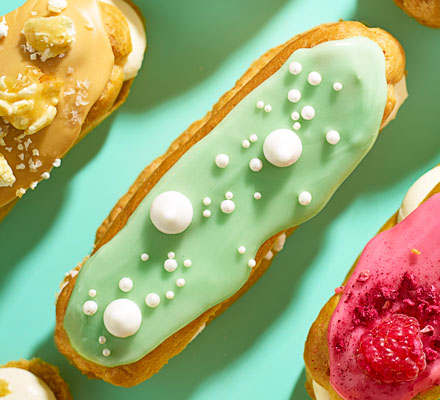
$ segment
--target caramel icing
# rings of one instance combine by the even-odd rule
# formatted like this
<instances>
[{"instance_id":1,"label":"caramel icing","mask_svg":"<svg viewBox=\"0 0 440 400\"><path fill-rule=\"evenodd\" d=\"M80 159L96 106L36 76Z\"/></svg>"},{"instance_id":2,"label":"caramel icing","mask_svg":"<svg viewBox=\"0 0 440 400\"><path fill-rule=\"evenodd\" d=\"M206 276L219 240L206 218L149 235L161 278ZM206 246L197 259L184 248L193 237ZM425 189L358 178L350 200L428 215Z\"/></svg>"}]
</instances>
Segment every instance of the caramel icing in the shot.
<instances>
[{"instance_id":1,"label":"caramel icing","mask_svg":"<svg viewBox=\"0 0 440 400\"><path fill-rule=\"evenodd\" d=\"M4 76L16 80L20 73L23 74L27 66L36 66L45 74L53 76L64 82L64 89L57 107L57 114L52 124L31 136L24 137L20 142L18 138L23 132L16 129L0 120L0 129L7 132L0 147L0 152L6 159L16 178L16 182L10 187L0 187L0 208L16 198L17 191L31 187L43 179L42 175L52 169L55 160L63 157L76 142L79 136L83 122L94 103L99 99L109 80L114 63L114 57L109 39L103 25L98 2L94 0L71 0L62 14L74 21L75 31L75 40L66 53L43 62L38 59L32 60L31 54L24 49L26 41L22 31L25 24L30 18L54 16L48 10L48 0L29 0L24 5L4 17L9 28L8 35L0 40L0 57L8 62L0 63L0 77ZM30 165L34 166L31 171Z\"/></svg>"}]
</instances>

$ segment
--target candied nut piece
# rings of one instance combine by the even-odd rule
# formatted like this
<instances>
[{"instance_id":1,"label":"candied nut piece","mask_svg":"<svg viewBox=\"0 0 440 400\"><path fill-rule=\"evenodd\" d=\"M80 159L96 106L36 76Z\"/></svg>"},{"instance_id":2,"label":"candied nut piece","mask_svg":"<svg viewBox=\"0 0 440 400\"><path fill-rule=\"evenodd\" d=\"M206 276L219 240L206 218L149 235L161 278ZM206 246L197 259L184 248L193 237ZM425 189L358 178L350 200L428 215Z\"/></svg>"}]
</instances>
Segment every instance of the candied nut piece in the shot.
<instances>
[{"instance_id":1,"label":"candied nut piece","mask_svg":"<svg viewBox=\"0 0 440 400\"><path fill-rule=\"evenodd\" d=\"M15 183L16 179L11 168L8 163L4 156L0 153L0 187L9 187L13 185Z\"/></svg>"},{"instance_id":2,"label":"candied nut piece","mask_svg":"<svg viewBox=\"0 0 440 400\"><path fill-rule=\"evenodd\" d=\"M55 13L61 13L67 6L68 5L66 0L49 0L48 3L48 11Z\"/></svg>"},{"instance_id":3,"label":"candied nut piece","mask_svg":"<svg viewBox=\"0 0 440 400\"><path fill-rule=\"evenodd\" d=\"M37 53L43 62L50 58L66 53L74 41L75 37L75 29L73 21L69 18L65 16L55 16L53 17L46 17L32 18L26 21L23 32L27 41L26 46L28 51Z\"/></svg>"},{"instance_id":4,"label":"candied nut piece","mask_svg":"<svg viewBox=\"0 0 440 400\"><path fill-rule=\"evenodd\" d=\"M0 115L6 123L10 124L18 130L23 130L24 134L20 135L19 139L27 135L32 135L52 123L57 113L56 105L59 101L64 82L43 73L39 68L30 66L25 69L24 74L19 74L18 78L13 80L3 76L0 79Z\"/></svg>"}]
</instances>

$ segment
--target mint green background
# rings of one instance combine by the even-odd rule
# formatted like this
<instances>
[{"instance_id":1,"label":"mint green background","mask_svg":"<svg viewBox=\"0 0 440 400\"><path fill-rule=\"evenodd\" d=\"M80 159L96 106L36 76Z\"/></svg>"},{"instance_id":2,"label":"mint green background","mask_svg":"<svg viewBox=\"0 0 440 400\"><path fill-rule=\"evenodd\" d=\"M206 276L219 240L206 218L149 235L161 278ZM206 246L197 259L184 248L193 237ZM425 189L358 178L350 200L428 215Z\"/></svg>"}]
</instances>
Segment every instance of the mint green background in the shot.
<instances>
[{"instance_id":1,"label":"mint green background","mask_svg":"<svg viewBox=\"0 0 440 400\"><path fill-rule=\"evenodd\" d=\"M71 385L75 399L192 399L306 399L302 353L307 332L321 307L339 284L361 249L383 223L398 207L408 187L421 173L440 162L439 92L440 32L422 26L408 17L389 0L193 0L181 1L137 0L148 20L150 46L146 61L129 99L120 112L110 118L74 149L48 182L42 183L35 192L27 194L0 227L0 363L19 358L37 356L59 366L64 377ZM268 49L313 26L342 18L359 20L387 29L397 37L406 49L410 97L397 118L381 135L372 151L319 215L299 229L288 241L285 249L275 260L271 268L254 288L218 319L180 355L150 380L132 389L115 388L106 383L86 379L56 351L52 337L54 322L54 295L64 274L90 252L96 228L143 167L166 149L169 143L193 121L200 118L242 74L252 61ZM17 0L0 0L0 15L17 7Z\"/></svg>"}]
</instances>

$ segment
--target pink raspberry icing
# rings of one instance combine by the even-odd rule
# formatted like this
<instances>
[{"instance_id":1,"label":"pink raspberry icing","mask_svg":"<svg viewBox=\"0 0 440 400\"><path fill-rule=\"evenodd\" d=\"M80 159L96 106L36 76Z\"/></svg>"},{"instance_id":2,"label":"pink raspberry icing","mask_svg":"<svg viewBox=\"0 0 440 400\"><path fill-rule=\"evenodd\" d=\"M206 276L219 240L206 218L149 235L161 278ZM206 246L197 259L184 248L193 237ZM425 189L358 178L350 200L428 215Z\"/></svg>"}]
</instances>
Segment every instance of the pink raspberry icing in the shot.
<instances>
[{"instance_id":1,"label":"pink raspberry icing","mask_svg":"<svg viewBox=\"0 0 440 400\"><path fill-rule=\"evenodd\" d=\"M365 248L353 273L348 282L330 321L328 331L328 343L330 367L330 381L333 387L343 399L370 400L409 400L419 393L440 384L440 193L424 203L398 225L374 237Z\"/></svg>"}]
</instances>

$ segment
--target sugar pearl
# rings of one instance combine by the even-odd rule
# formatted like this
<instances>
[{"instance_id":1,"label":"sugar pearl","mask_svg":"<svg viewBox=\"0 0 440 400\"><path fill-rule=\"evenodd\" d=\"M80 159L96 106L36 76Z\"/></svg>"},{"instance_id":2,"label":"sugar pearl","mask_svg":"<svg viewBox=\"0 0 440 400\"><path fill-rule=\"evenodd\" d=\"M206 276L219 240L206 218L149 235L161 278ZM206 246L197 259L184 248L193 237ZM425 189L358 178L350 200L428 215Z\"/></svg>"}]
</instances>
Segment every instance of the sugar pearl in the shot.
<instances>
[{"instance_id":1,"label":"sugar pearl","mask_svg":"<svg viewBox=\"0 0 440 400\"><path fill-rule=\"evenodd\" d=\"M249 260L248 265L250 268L254 268L256 265L256 261L254 259L250 259L252 260Z\"/></svg>"},{"instance_id":2,"label":"sugar pearl","mask_svg":"<svg viewBox=\"0 0 440 400\"><path fill-rule=\"evenodd\" d=\"M302 65L298 62L295 61L290 63L289 68L290 73L294 75L298 75L302 70Z\"/></svg>"},{"instance_id":3,"label":"sugar pearl","mask_svg":"<svg viewBox=\"0 0 440 400\"><path fill-rule=\"evenodd\" d=\"M165 296L167 296L165 297L169 300L172 300L174 297L174 292L172 291L167 291Z\"/></svg>"},{"instance_id":4,"label":"sugar pearl","mask_svg":"<svg viewBox=\"0 0 440 400\"><path fill-rule=\"evenodd\" d=\"M146 305L151 308L153 308L157 307L160 303L160 297L158 294L154 293L150 293L146 296L145 301Z\"/></svg>"},{"instance_id":5,"label":"sugar pearl","mask_svg":"<svg viewBox=\"0 0 440 400\"><path fill-rule=\"evenodd\" d=\"M149 255L147 253L143 253L142 255L141 253L141 260L143 261L147 261L149 259Z\"/></svg>"},{"instance_id":6,"label":"sugar pearl","mask_svg":"<svg viewBox=\"0 0 440 400\"><path fill-rule=\"evenodd\" d=\"M302 205L304 206L309 205L312 199L312 196L310 192L304 191L300 193L298 197L298 202Z\"/></svg>"},{"instance_id":7,"label":"sugar pearl","mask_svg":"<svg viewBox=\"0 0 440 400\"><path fill-rule=\"evenodd\" d=\"M109 333L118 338L126 338L135 334L140 329L142 322L142 313L138 305L133 301L125 298L121 298L111 302L106 308L104 312L103 319L104 325Z\"/></svg>"},{"instance_id":8,"label":"sugar pearl","mask_svg":"<svg viewBox=\"0 0 440 400\"><path fill-rule=\"evenodd\" d=\"M170 259L174 259L175 257L175 253L173 252L169 252L168 255L169 260Z\"/></svg>"},{"instance_id":9,"label":"sugar pearl","mask_svg":"<svg viewBox=\"0 0 440 400\"><path fill-rule=\"evenodd\" d=\"M242 141L242 147L247 149L248 148L250 147L250 143L249 140L246 139Z\"/></svg>"},{"instance_id":10,"label":"sugar pearl","mask_svg":"<svg viewBox=\"0 0 440 400\"><path fill-rule=\"evenodd\" d=\"M98 338L98 342L101 344L105 344L107 341L106 337L105 336L101 336Z\"/></svg>"},{"instance_id":11,"label":"sugar pearl","mask_svg":"<svg viewBox=\"0 0 440 400\"><path fill-rule=\"evenodd\" d=\"M207 218L211 217L211 211L209 210L204 210L202 214L203 216L203 217Z\"/></svg>"},{"instance_id":12,"label":"sugar pearl","mask_svg":"<svg viewBox=\"0 0 440 400\"><path fill-rule=\"evenodd\" d=\"M226 191L225 197L226 199L231 200L233 197L233 193L229 191L227 193Z\"/></svg>"},{"instance_id":13,"label":"sugar pearl","mask_svg":"<svg viewBox=\"0 0 440 400\"><path fill-rule=\"evenodd\" d=\"M97 293L96 290L92 289L90 289L88 293L90 297L94 298L95 297Z\"/></svg>"},{"instance_id":14,"label":"sugar pearl","mask_svg":"<svg viewBox=\"0 0 440 400\"><path fill-rule=\"evenodd\" d=\"M215 159L215 161L216 165L220 168L225 168L228 166L229 162L229 156L225 154L218 154Z\"/></svg>"},{"instance_id":15,"label":"sugar pearl","mask_svg":"<svg viewBox=\"0 0 440 400\"><path fill-rule=\"evenodd\" d=\"M244 254L246 252L246 248L244 246L240 246L238 249L238 253L240 254Z\"/></svg>"},{"instance_id":16,"label":"sugar pearl","mask_svg":"<svg viewBox=\"0 0 440 400\"><path fill-rule=\"evenodd\" d=\"M305 120L309 120L313 119L315 115L315 111L313 107L311 106L306 106L302 108L301 115Z\"/></svg>"},{"instance_id":17,"label":"sugar pearl","mask_svg":"<svg viewBox=\"0 0 440 400\"><path fill-rule=\"evenodd\" d=\"M311 85L316 86L320 84L322 79L320 74L318 72L314 71L310 73L309 73L308 77L308 81Z\"/></svg>"},{"instance_id":18,"label":"sugar pearl","mask_svg":"<svg viewBox=\"0 0 440 400\"><path fill-rule=\"evenodd\" d=\"M264 108L265 112L269 112L268 113L272 111L272 106L269 104L267 104Z\"/></svg>"},{"instance_id":19,"label":"sugar pearl","mask_svg":"<svg viewBox=\"0 0 440 400\"><path fill-rule=\"evenodd\" d=\"M249 139L251 143L252 142L254 143L257 142L258 138L256 134L252 134Z\"/></svg>"},{"instance_id":20,"label":"sugar pearl","mask_svg":"<svg viewBox=\"0 0 440 400\"><path fill-rule=\"evenodd\" d=\"M300 91L296 89L293 89L288 92L288 100L293 103L297 103L301 98L301 93Z\"/></svg>"},{"instance_id":21,"label":"sugar pearl","mask_svg":"<svg viewBox=\"0 0 440 400\"><path fill-rule=\"evenodd\" d=\"M84 314L91 316L95 314L97 312L98 308L98 304L94 301L89 300L84 303L82 309Z\"/></svg>"},{"instance_id":22,"label":"sugar pearl","mask_svg":"<svg viewBox=\"0 0 440 400\"><path fill-rule=\"evenodd\" d=\"M119 282L119 287L121 291L126 292L130 292L133 287L133 282L130 278L124 277Z\"/></svg>"},{"instance_id":23,"label":"sugar pearl","mask_svg":"<svg viewBox=\"0 0 440 400\"><path fill-rule=\"evenodd\" d=\"M330 130L326 135L326 139L329 144L334 145L338 144L340 140L340 133L335 130Z\"/></svg>"},{"instance_id":24,"label":"sugar pearl","mask_svg":"<svg viewBox=\"0 0 440 400\"><path fill-rule=\"evenodd\" d=\"M299 122L295 122L293 125L293 127L295 130L299 130L301 128L301 124Z\"/></svg>"},{"instance_id":25,"label":"sugar pearl","mask_svg":"<svg viewBox=\"0 0 440 400\"><path fill-rule=\"evenodd\" d=\"M184 266L188 268L192 266L192 261L189 259L185 259L184 262Z\"/></svg>"},{"instance_id":26,"label":"sugar pearl","mask_svg":"<svg viewBox=\"0 0 440 400\"><path fill-rule=\"evenodd\" d=\"M339 91L342 90L343 86L342 83L338 82L336 82L333 84L333 88L335 91Z\"/></svg>"},{"instance_id":27,"label":"sugar pearl","mask_svg":"<svg viewBox=\"0 0 440 400\"><path fill-rule=\"evenodd\" d=\"M181 278L179 278L178 280L177 278L176 285L176 286L180 288L184 286L185 286L185 279Z\"/></svg>"},{"instance_id":28,"label":"sugar pearl","mask_svg":"<svg viewBox=\"0 0 440 400\"><path fill-rule=\"evenodd\" d=\"M235 203L231 200L223 200L220 206L222 212L228 214L232 213L235 209Z\"/></svg>"},{"instance_id":29,"label":"sugar pearl","mask_svg":"<svg viewBox=\"0 0 440 400\"><path fill-rule=\"evenodd\" d=\"M104 348L102 352L103 356L107 357L111 355L111 351L110 350L106 348L105 350Z\"/></svg>"},{"instance_id":30,"label":"sugar pearl","mask_svg":"<svg viewBox=\"0 0 440 400\"><path fill-rule=\"evenodd\" d=\"M206 206L209 206L211 203L211 198L207 197L206 196L203 200L203 204Z\"/></svg>"},{"instance_id":31,"label":"sugar pearl","mask_svg":"<svg viewBox=\"0 0 440 400\"><path fill-rule=\"evenodd\" d=\"M264 102L260 100L260 101L257 102L256 105L257 108L262 109L264 106Z\"/></svg>"},{"instance_id":32,"label":"sugar pearl","mask_svg":"<svg viewBox=\"0 0 440 400\"><path fill-rule=\"evenodd\" d=\"M268 162L278 167L287 167L295 163L300 157L302 153L302 143L298 135L290 129L278 129L270 133L266 138L264 142L263 149L264 155Z\"/></svg>"},{"instance_id":33,"label":"sugar pearl","mask_svg":"<svg viewBox=\"0 0 440 400\"><path fill-rule=\"evenodd\" d=\"M177 264L176 260L172 259L167 259L164 263L164 269L168 272L172 272L176 270L177 268Z\"/></svg>"},{"instance_id":34,"label":"sugar pearl","mask_svg":"<svg viewBox=\"0 0 440 400\"><path fill-rule=\"evenodd\" d=\"M254 199L258 200L261 199L262 196L260 192L255 192L253 196L254 198Z\"/></svg>"},{"instance_id":35,"label":"sugar pearl","mask_svg":"<svg viewBox=\"0 0 440 400\"><path fill-rule=\"evenodd\" d=\"M300 114L299 113L295 111L295 113L294 111L291 115L292 120L296 121L300 118Z\"/></svg>"},{"instance_id":36,"label":"sugar pearl","mask_svg":"<svg viewBox=\"0 0 440 400\"><path fill-rule=\"evenodd\" d=\"M257 158L254 158L250 160L249 166L252 171L257 172L261 170L263 166L262 162L261 160Z\"/></svg>"}]
</instances>

